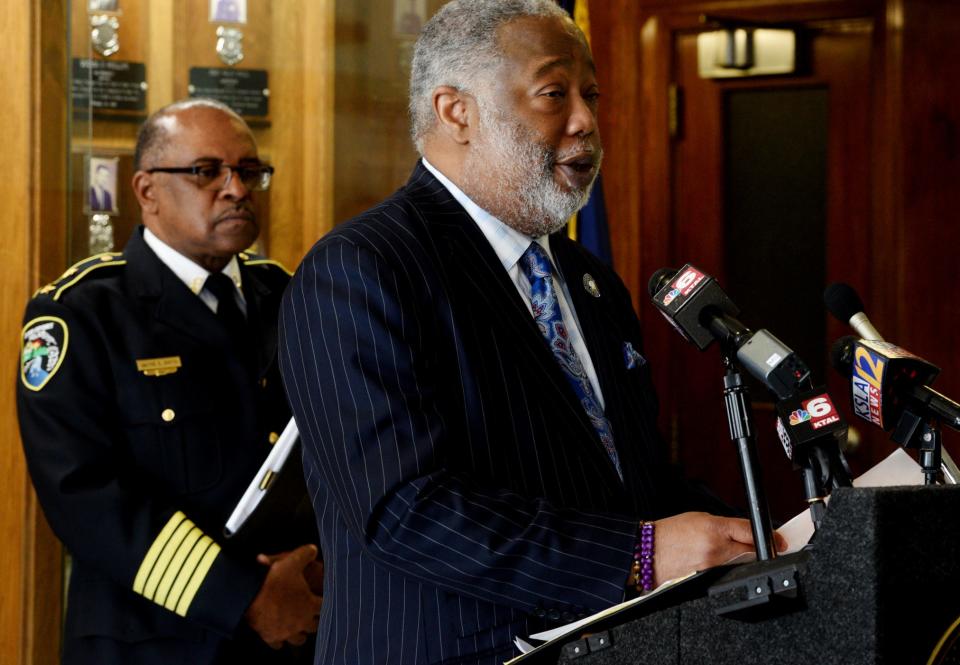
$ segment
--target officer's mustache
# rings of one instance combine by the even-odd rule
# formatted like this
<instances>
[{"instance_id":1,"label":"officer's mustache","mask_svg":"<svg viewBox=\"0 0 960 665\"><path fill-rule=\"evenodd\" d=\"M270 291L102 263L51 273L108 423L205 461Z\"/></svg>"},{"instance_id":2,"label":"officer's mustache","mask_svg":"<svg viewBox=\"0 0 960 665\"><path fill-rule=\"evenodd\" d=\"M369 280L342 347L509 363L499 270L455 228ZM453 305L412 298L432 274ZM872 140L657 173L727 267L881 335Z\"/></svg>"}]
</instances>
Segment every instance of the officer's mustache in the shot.
<instances>
[{"instance_id":1,"label":"officer's mustache","mask_svg":"<svg viewBox=\"0 0 960 665\"><path fill-rule=\"evenodd\" d=\"M256 216L251 205L245 203L241 203L222 212L213 220L217 222L228 219L240 217L255 222Z\"/></svg>"}]
</instances>

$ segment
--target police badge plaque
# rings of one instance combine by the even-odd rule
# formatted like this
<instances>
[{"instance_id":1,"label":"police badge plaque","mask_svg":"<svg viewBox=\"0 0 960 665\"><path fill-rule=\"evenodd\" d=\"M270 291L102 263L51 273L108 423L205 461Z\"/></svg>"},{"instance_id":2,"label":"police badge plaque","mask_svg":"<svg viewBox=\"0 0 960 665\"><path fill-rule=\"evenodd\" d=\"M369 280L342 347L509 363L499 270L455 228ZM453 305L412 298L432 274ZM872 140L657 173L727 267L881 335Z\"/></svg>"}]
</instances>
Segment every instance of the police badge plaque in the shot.
<instances>
[{"instance_id":1,"label":"police badge plaque","mask_svg":"<svg viewBox=\"0 0 960 665\"><path fill-rule=\"evenodd\" d=\"M243 35L242 31L236 28L231 28L223 26L219 26L216 31L217 38L216 49L218 55L222 62L229 66L233 66L242 61L244 57L242 39L243 41Z\"/></svg>"},{"instance_id":2,"label":"police badge plaque","mask_svg":"<svg viewBox=\"0 0 960 665\"><path fill-rule=\"evenodd\" d=\"M116 16L99 14L90 16L91 36L91 44L94 50L103 56L108 57L119 51L119 39L118 34L119 26L119 22Z\"/></svg>"}]
</instances>

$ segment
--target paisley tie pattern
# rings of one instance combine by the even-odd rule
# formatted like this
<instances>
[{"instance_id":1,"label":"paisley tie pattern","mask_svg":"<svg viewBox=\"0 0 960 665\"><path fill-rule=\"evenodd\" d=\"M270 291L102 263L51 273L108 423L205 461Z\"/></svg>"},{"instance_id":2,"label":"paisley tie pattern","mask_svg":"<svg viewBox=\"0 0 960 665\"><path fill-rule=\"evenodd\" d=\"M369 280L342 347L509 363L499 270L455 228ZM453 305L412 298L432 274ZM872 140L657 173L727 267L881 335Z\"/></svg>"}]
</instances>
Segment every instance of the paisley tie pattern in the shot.
<instances>
[{"instance_id":1,"label":"paisley tie pattern","mask_svg":"<svg viewBox=\"0 0 960 665\"><path fill-rule=\"evenodd\" d=\"M520 259L519 264L531 286L531 305L535 321L586 413L622 480L623 476L610 425L596 396L583 365L570 341L566 327L563 321L552 277L552 265L543 247L536 242L532 242Z\"/></svg>"}]
</instances>

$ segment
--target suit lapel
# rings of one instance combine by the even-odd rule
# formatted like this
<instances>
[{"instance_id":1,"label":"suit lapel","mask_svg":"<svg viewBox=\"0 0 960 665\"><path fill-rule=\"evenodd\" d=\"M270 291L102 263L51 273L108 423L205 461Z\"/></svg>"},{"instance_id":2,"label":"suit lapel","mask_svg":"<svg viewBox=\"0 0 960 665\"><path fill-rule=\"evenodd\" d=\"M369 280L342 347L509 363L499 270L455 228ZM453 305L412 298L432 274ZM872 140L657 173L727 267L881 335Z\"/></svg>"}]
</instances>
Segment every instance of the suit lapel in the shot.
<instances>
[{"instance_id":1,"label":"suit lapel","mask_svg":"<svg viewBox=\"0 0 960 665\"><path fill-rule=\"evenodd\" d=\"M616 478L617 473L586 413L537 327L527 307L483 233L462 207L423 165L419 163L408 185L426 224L430 226L453 305L456 309L469 308L478 311L475 317L485 325L504 330L502 338L509 341L514 351L513 358L525 367L524 375L529 377L545 400L555 402L558 417L563 413L572 417L564 418L578 428L581 435L576 439L586 441L604 458L610 473Z\"/></svg>"},{"instance_id":2,"label":"suit lapel","mask_svg":"<svg viewBox=\"0 0 960 665\"><path fill-rule=\"evenodd\" d=\"M619 327L612 313L614 309L609 302L610 294L598 290L599 297L588 293L584 280L588 276L587 267L568 242L554 242L551 237L551 250L561 272L582 332L584 341L597 374L598 382L608 408L612 397L618 393L618 376L620 368L622 346L625 340L617 338Z\"/></svg>"},{"instance_id":3,"label":"suit lapel","mask_svg":"<svg viewBox=\"0 0 960 665\"><path fill-rule=\"evenodd\" d=\"M551 237L551 249L564 276L588 351L595 368L605 404L605 414L613 429L615 443L624 473L625 485L636 507L656 505L657 497L649 490L657 485L656 471L648 462L656 458L657 452L643 449L651 443L645 429L650 430L656 438L657 423L644 421L648 416L636 403L637 395L625 386L626 373L624 351L625 338L622 322L618 317L618 305L612 302L613 294L601 278L595 281L599 297L588 292L585 282L589 267L573 242L562 239L557 243Z\"/></svg>"}]
</instances>

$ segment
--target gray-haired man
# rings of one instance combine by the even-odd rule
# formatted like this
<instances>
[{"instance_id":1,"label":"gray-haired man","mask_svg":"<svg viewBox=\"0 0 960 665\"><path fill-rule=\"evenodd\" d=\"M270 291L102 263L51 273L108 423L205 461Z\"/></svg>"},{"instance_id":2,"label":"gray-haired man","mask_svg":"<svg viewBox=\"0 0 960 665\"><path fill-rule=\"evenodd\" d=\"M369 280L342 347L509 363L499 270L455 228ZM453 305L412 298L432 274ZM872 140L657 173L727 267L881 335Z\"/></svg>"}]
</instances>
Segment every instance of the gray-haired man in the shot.
<instances>
[{"instance_id":1,"label":"gray-haired man","mask_svg":"<svg viewBox=\"0 0 960 665\"><path fill-rule=\"evenodd\" d=\"M617 603L635 586L630 574L640 520L656 520L656 552L650 582L723 561L752 547L748 522L685 512L709 505L670 472L655 426L655 400L629 295L617 276L581 247L556 232L587 199L602 157L596 115L599 92L584 35L551 0L454 0L427 23L415 49L410 98L415 143L423 157L407 185L383 204L338 228L314 246L291 283L281 311L281 370L304 443L304 465L319 524L327 571L316 662L326 664L417 663L499 663L513 654L512 638Z\"/></svg>"}]
</instances>

